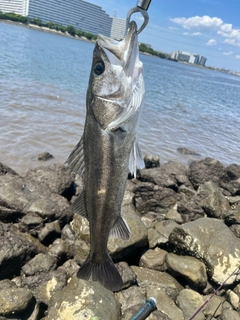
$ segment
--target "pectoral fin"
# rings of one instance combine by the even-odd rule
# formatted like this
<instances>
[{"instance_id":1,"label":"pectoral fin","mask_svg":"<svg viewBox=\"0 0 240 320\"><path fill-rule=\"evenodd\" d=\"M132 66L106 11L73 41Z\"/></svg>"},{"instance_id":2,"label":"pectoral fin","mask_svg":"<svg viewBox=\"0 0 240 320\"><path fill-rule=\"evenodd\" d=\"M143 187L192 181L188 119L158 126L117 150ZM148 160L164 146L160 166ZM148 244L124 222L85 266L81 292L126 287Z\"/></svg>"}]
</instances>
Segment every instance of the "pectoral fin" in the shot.
<instances>
[{"instance_id":1,"label":"pectoral fin","mask_svg":"<svg viewBox=\"0 0 240 320\"><path fill-rule=\"evenodd\" d=\"M137 141L136 140L131 150L129 161L129 169L130 173L136 177L136 168L141 169L145 168L144 167L144 165L143 156L140 147Z\"/></svg>"}]
</instances>

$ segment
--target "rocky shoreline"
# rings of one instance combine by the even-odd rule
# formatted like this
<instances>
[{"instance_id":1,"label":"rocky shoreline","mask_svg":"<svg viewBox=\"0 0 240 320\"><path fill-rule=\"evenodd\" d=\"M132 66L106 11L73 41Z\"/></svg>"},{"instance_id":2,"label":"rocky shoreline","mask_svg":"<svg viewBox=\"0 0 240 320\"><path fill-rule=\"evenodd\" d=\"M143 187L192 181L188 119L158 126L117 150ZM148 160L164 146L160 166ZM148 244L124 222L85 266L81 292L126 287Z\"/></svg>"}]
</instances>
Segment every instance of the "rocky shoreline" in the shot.
<instances>
[{"instance_id":1,"label":"rocky shoreline","mask_svg":"<svg viewBox=\"0 0 240 320\"><path fill-rule=\"evenodd\" d=\"M159 167L159 158L148 156L145 160L146 168L138 172L137 179L128 179L123 205L123 213L132 233L128 241L110 238L108 245L109 251L124 281L124 287L120 292L112 293L95 282L76 279L76 273L88 254L89 246L89 231L88 222L83 218L72 213L69 207L81 190L81 180L78 184L63 165L58 164L30 169L23 178L8 166L0 164L0 319L27 319L34 320L81 319L128 320L141 308L149 297L154 297L157 301L157 309L146 319L157 320L179 320L190 319L194 313L212 294L216 288L226 281L221 289L194 318L198 320L240 320L240 165L235 164L225 167L217 160L210 158L192 162L187 169L182 163L170 162Z\"/></svg>"}]
</instances>

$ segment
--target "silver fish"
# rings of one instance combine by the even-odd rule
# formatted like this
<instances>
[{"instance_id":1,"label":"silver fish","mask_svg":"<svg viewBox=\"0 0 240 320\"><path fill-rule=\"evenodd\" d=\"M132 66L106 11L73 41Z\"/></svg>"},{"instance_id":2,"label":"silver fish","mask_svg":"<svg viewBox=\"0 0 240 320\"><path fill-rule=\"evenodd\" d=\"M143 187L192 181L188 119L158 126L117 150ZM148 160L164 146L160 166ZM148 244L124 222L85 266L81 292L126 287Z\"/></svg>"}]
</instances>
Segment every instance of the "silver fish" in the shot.
<instances>
[{"instance_id":1,"label":"silver fish","mask_svg":"<svg viewBox=\"0 0 240 320\"><path fill-rule=\"evenodd\" d=\"M121 277L108 253L107 246L108 236L112 235L124 239L129 239L130 231L128 226L122 215L121 207L129 169L132 174L136 175L136 167L142 168L143 164L141 151L136 140L136 135L144 92L143 68L139 58L137 28L136 22L132 21L123 40L119 42L99 34L95 46L86 102L87 108L84 131L81 139L72 152L66 162L71 171L83 176L83 190L72 206L74 212L86 217L89 221L90 233L90 254L78 272L78 277L87 280L97 281L110 290L117 291L121 289L123 284Z\"/></svg>"}]
</instances>

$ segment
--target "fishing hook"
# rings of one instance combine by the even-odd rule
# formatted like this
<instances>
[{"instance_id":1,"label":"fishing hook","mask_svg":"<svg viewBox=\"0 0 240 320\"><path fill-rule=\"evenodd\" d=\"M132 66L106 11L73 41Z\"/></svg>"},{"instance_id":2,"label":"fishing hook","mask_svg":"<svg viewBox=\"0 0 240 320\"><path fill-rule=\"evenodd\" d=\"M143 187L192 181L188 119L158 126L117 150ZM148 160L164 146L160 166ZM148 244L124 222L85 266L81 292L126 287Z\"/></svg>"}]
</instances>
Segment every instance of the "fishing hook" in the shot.
<instances>
[{"instance_id":1,"label":"fishing hook","mask_svg":"<svg viewBox=\"0 0 240 320\"><path fill-rule=\"evenodd\" d=\"M130 22L131 15L134 13L140 12L142 15L144 19L144 21L140 28L137 31L138 34L140 34L146 26L148 24L149 18L147 11L151 2L151 0L139 0L137 3L136 7L134 7L128 11L126 21L126 31Z\"/></svg>"}]
</instances>

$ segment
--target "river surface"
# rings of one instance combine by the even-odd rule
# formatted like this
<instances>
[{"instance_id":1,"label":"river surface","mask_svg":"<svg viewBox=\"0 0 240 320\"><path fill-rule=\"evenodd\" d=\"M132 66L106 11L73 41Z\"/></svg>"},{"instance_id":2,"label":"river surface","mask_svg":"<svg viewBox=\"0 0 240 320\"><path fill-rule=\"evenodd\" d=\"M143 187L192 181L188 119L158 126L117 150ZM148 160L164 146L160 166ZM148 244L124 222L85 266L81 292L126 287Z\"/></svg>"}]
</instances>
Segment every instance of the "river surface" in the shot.
<instances>
[{"instance_id":1,"label":"river surface","mask_svg":"<svg viewBox=\"0 0 240 320\"><path fill-rule=\"evenodd\" d=\"M8 24L0 23L0 162L7 164L22 175L30 168L55 162L62 163L66 160L72 149L79 140L83 130L85 114L85 102L94 44L44 32ZM225 165L233 163L240 164L240 77L235 76L144 55L139 55L144 65L144 70L146 87L145 104L139 129L139 142L144 154L159 155L162 164L170 160L179 161L187 165L189 161L210 157L216 158ZM31 160L35 156L47 150L54 156L54 160L44 163ZM180 146L196 151L201 156L182 155L177 150Z\"/></svg>"}]
</instances>

